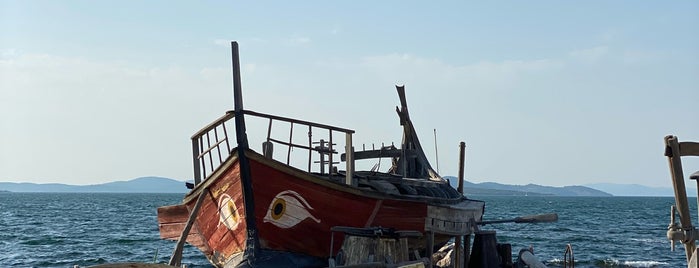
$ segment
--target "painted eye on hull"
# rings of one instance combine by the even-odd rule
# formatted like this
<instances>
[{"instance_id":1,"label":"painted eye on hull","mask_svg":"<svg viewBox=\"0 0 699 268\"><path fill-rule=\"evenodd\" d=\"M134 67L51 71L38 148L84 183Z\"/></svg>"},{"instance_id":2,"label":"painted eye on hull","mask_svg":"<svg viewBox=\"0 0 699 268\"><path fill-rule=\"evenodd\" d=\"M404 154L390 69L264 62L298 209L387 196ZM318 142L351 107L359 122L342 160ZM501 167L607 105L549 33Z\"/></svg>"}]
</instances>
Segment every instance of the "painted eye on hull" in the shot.
<instances>
[{"instance_id":1,"label":"painted eye on hull","mask_svg":"<svg viewBox=\"0 0 699 268\"><path fill-rule=\"evenodd\" d=\"M233 200L230 196L226 194L222 194L219 199L218 206L220 219L219 222L219 227L222 222L229 230L235 230L238 226L240 222L240 216L238 212L237 207Z\"/></svg>"},{"instance_id":2,"label":"painted eye on hull","mask_svg":"<svg viewBox=\"0 0 699 268\"><path fill-rule=\"evenodd\" d=\"M320 220L311 215L309 211L314 209L306 202L304 198L295 191L288 190L278 193L273 199L263 220L266 224L268 222L278 227L283 228L291 228L307 218L311 219L320 224Z\"/></svg>"}]
</instances>

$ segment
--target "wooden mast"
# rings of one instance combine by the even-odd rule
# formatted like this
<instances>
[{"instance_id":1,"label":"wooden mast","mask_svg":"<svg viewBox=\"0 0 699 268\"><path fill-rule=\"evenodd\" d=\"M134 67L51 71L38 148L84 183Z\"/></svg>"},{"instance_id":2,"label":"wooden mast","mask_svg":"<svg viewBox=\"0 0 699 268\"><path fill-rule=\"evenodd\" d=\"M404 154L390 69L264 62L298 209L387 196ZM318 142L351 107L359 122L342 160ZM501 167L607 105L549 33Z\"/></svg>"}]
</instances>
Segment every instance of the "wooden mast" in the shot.
<instances>
[{"instance_id":1,"label":"wooden mast","mask_svg":"<svg viewBox=\"0 0 699 268\"><path fill-rule=\"evenodd\" d=\"M258 234L255 222L254 207L254 199L253 195L249 161L245 153L249 148L246 132L241 85L240 64L239 57L238 44L235 40L231 42L232 56L233 77L234 99L234 108L236 132L236 139L238 146L238 159L239 163L244 202L245 220L247 227L246 248L243 257L249 264L253 265L259 248Z\"/></svg>"}]
</instances>

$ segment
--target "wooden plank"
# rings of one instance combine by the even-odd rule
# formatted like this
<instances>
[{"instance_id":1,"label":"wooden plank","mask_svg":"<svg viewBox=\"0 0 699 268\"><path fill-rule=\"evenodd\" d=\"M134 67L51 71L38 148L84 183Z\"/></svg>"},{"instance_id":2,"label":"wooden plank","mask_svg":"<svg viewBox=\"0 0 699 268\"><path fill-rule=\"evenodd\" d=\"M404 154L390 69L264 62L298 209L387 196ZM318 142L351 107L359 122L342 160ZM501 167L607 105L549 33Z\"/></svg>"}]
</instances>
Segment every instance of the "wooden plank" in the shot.
<instances>
[{"instance_id":1,"label":"wooden plank","mask_svg":"<svg viewBox=\"0 0 699 268\"><path fill-rule=\"evenodd\" d=\"M482 206L484 203L476 201L464 201L462 205L449 207L431 206L427 206L427 217L448 221L459 222L468 222L472 219L478 220L482 215Z\"/></svg>"},{"instance_id":2,"label":"wooden plank","mask_svg":"<svg viewBox=\"0 0 699 268\"><path fill-rule=\"evenodd\" d=\"M171 223L177 223L186 222L188 215L189 211L184 203L178 205L166 206L157 208L157 219L160 224Z\"/></svg>"},{"instance_id":3,"label":"wooden plank","mask_svg":"<svg viewBox=\"0 0 699 268\"><path fill-rule=\"evenodd\" d=\"M695 142L680 142L679 145L680 156L699 156L699 143Z\"/></svg>"},{"instance_id":4,"label":"wooden plank","mask_svg":"<svg viewBox=\"0 0 699 268\"><path fill-rule=\"evenodd\" d=\"M402 153L400 149L394 148L389 149L379 149L375 150L355 151L354 154L354 160L367 159L387 157L400 157ZM341 155L341 161L346 161L346 156L343 152Z\"/></svg>"},{"instance_id":5,"label":"wooden plank","mask_svg":"<svg viewBox=\"0 0 699 268\"><path fill-rule=\"evenodd\" d=\"M472 227L470 223L466 222L461 222L445 221L440 219L430 218L429 217L425 219L425 230L427 231L454 236L467 235L471 233Z\"/></svg>"},{"instance_id":6,"label":"wooden plank","mask_svg":"<svg viewBox=\"0 0 699 268\"><path fill-rule=\"evenodd\" d=\"M356 236L346 236L342 246L345 256L345 261L344 265L355 265L370 262L376 262L392 264L409 261L407 239L405 238L398 239L390 238L364 237Z\"/></svg>"},{"instance_id":7,"label":"wooden plank","mask_svg":"<svg viewBox=\"0 0 699 268\"><path fill-rule=\"evenodd\" d=\"M456 205L444 207L436 206L427 206L427 216L425 219L425 230L448 235L467 235L471 233L472 229L471 221L481 220L484 203L479 201L472 201L468 200Z\"/></svg>"},{"instance_id":8,"label":"wooden plank","mask_svg":"<svg viewBox=\"0 0 699 268\"><path fill-rule=\"evenodd\" d=\"M166 239L170 239L175 238L181 234L181 232L186 224L187 223L181 222L183 223L173 223L159 224L160 236L161 238Z\"/></svg>"}]
</instances>

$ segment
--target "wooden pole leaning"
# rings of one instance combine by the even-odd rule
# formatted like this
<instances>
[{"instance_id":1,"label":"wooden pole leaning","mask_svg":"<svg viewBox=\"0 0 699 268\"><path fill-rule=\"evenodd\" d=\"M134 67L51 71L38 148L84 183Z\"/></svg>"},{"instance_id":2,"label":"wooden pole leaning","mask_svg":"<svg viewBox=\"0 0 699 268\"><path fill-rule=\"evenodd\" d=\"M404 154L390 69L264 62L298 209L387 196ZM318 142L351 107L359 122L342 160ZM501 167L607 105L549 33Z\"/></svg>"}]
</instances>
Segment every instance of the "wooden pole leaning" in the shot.
<instances>
[{"instance_id":1,"label":"wooden pole leaning","mask_svg":"<svg viewBox=\"0 0 699 268\"><path fill-rule=\"evenodd\" d=\"M186 241L190 231L197 216L199 210L203 202L204 198L208 192L208 188L205 188L200 191L199 196L192 211L191 211L186 225L182 232L171 257L169 261L169 265L178 267L181 266L182 253L183 247Z\"/></svg>"}]
</instances>

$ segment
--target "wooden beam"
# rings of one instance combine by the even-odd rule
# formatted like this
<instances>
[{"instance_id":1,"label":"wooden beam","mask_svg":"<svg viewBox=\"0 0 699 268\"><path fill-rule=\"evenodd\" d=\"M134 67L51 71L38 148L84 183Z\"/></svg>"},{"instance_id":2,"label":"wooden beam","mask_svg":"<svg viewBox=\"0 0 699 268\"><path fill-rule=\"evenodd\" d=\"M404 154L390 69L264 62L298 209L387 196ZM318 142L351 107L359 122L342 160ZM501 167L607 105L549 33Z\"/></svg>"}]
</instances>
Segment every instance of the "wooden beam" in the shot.
<instances>
[{"instance_id":1,"label":"wooden beam","mask_svg":"<svg viewBox=\"0 0 699 268\"><path fill-rule=\"evenodd\" d=\"M387 157L401 157L401 150L396 148L388 149L369 150L354 152L354 160L367 159ZM341 161L345 161L347 155L343 154L341 156Z\"/></svg>"},{"instance_id":2,"label":"wooden beam","mask_svg":"<svg viewBox=\"0 0 699 268\"><path fill-rule=\"evenodd\" d=\"M190 213L187 223L180 236L177 243L174 251L169 261L169 265L174 266L180 266L182 257L182 251L185 241L186 243L187 238L197 216L199 210L204 199L208 192L208 188L201 191L193 209Z\"/></svg>"},{"instance_id":3,"label":"wooden beam","mask_svg":"<svg viewBox=\"0 0 699 268\"><path fill-rule=\"evenodd\" d=\"M693 229L684 181L684 178L681 161L680 157L681 153L677 137L673 136L666 136L664 140L666 145L666 154L670 168L674 191L675 191L675 199L678 212L679 211L681 227L686 230L691 230ZM689 261L696 247L695 241L693 239L685 243L686 259Z\"/></svg>"},{"instance_id":4,"label":"wooden beam","mask_svg":"<svg viewBox=\"0 0 699 268\"><path fill-rule=\"evenodd\" d=\"M679 152L680 156L699 156L699 143L695 142L680 142L679 145Z\"/></svg>"}]
</instances>

